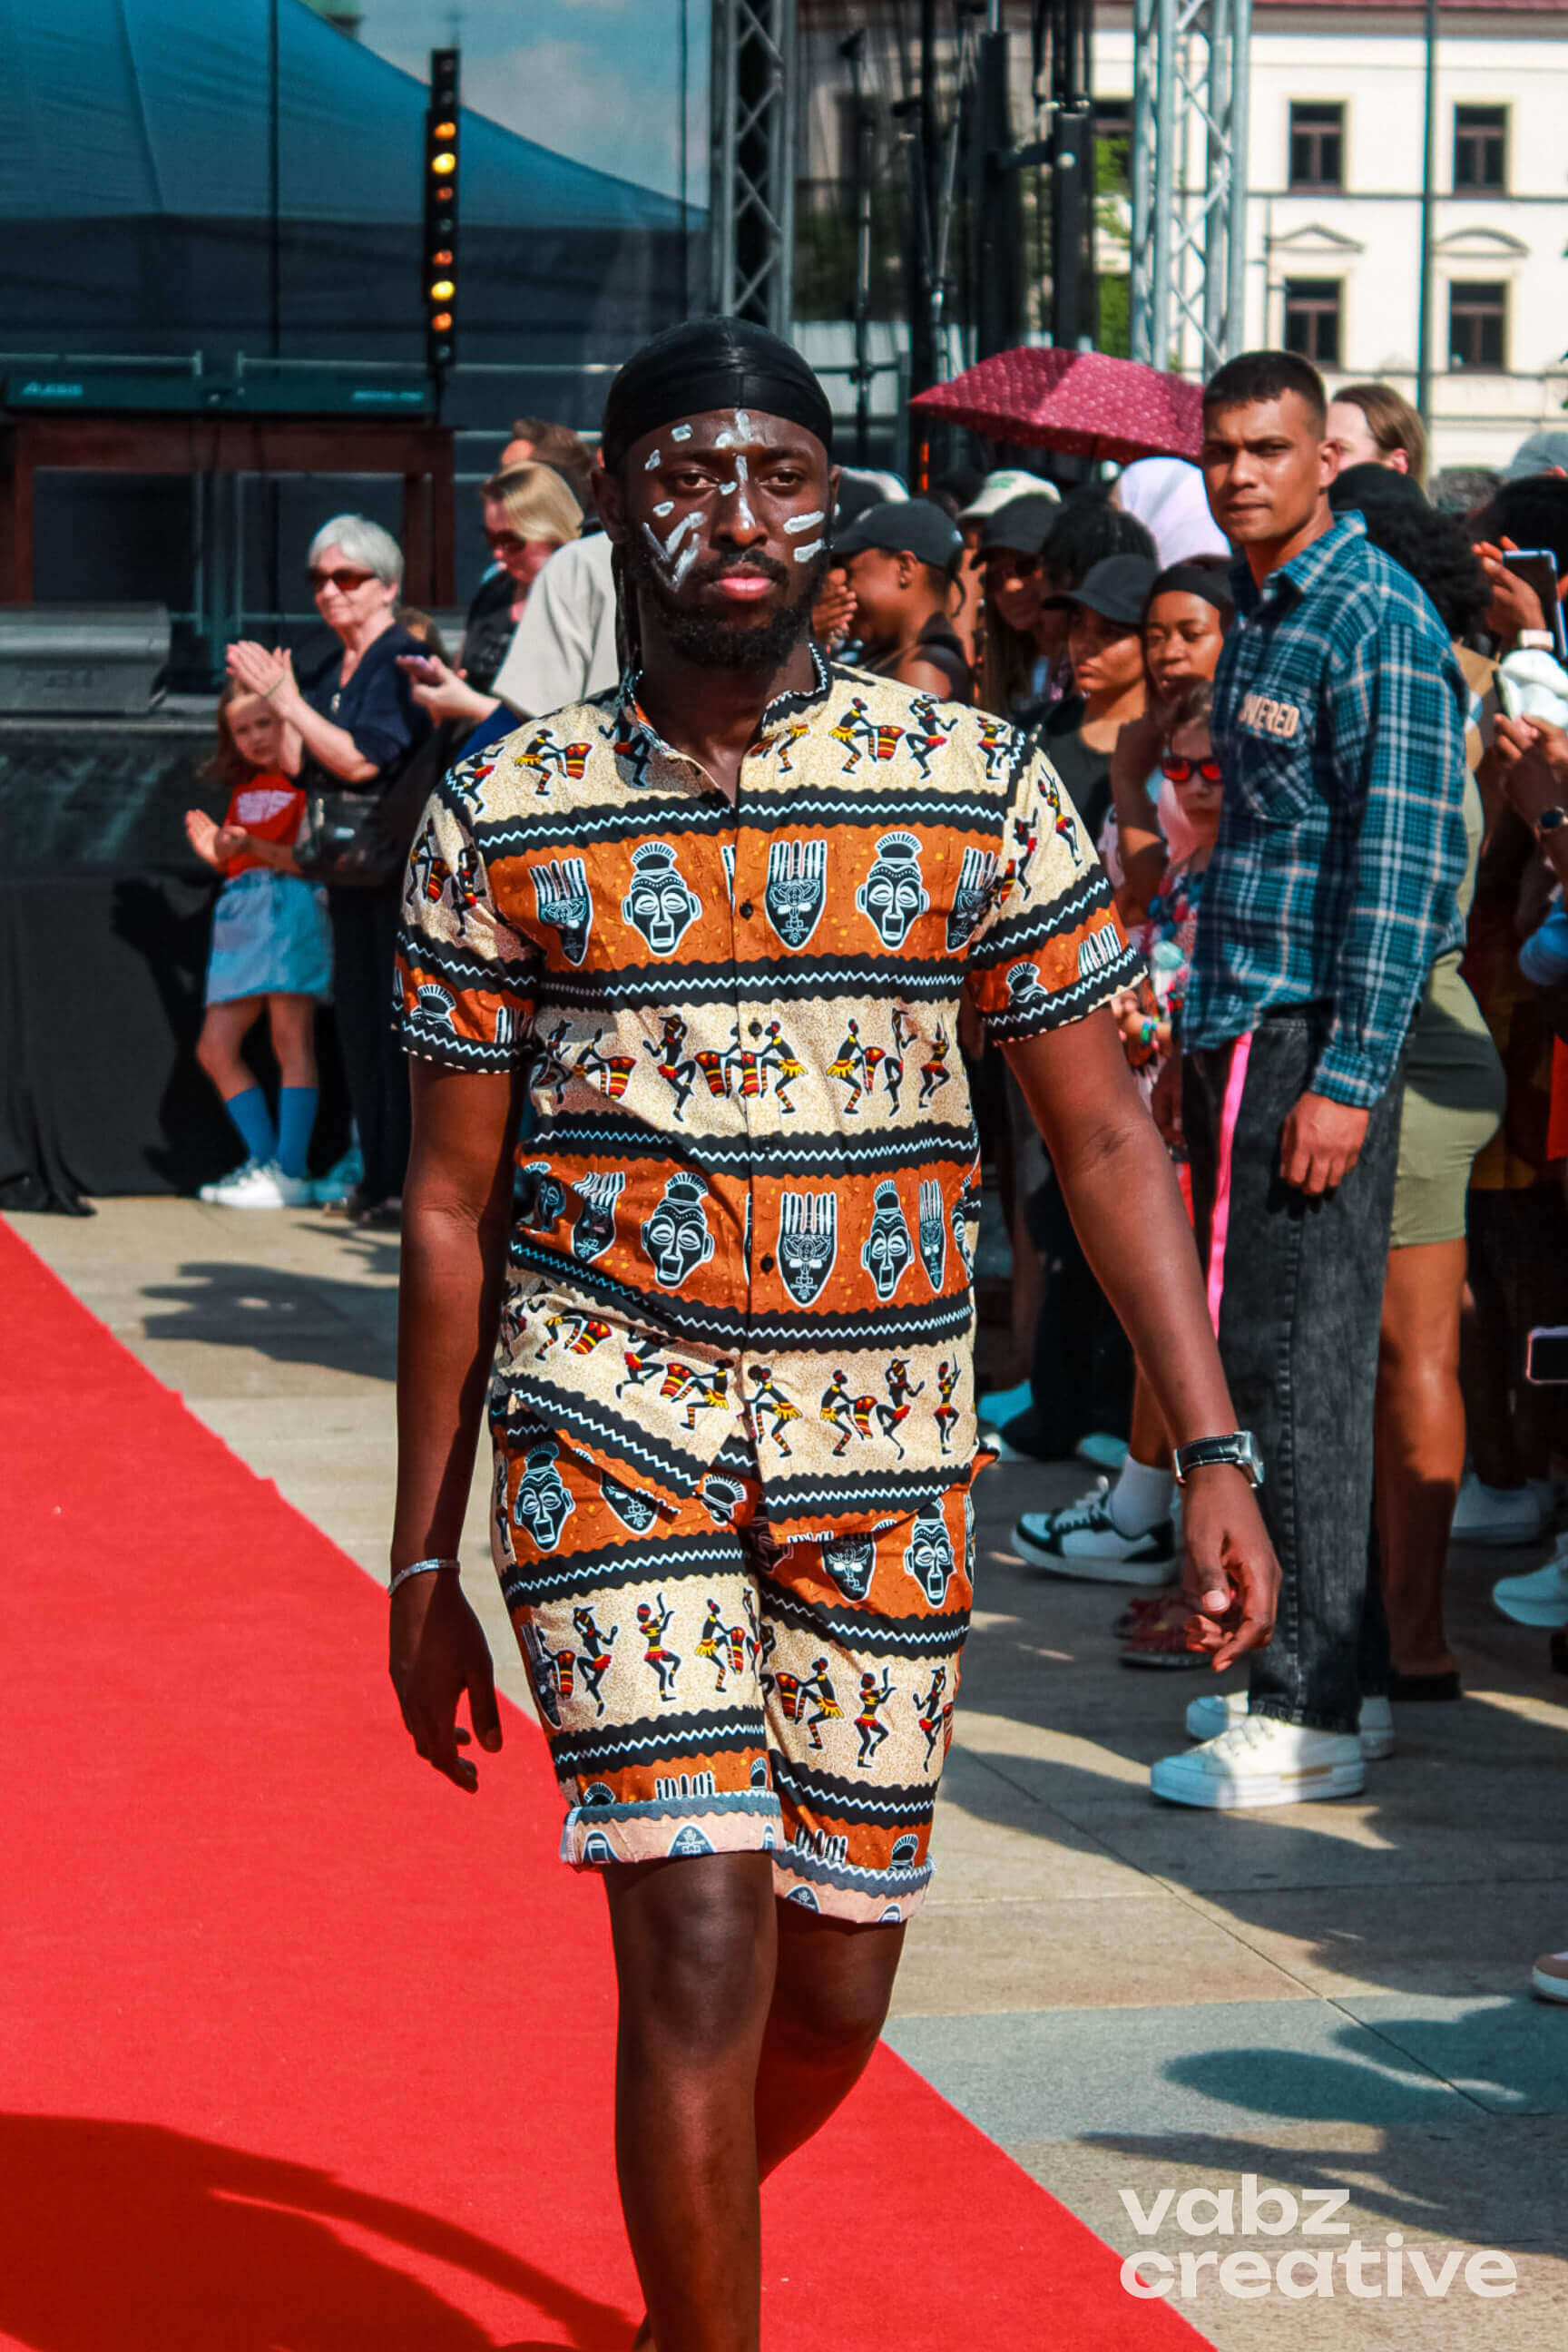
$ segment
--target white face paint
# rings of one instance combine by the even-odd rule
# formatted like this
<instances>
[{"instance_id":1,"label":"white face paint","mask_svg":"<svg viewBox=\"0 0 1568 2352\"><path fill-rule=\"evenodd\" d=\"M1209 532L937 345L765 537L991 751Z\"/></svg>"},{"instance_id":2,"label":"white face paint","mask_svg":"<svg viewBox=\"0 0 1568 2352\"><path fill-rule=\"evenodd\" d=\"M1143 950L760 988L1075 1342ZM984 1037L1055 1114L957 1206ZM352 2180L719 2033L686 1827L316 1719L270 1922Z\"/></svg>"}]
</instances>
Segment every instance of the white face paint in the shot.
<instances>
[{"instance_id":1,"label":"white face paint","mask_svg":"<svg viewBox=\"0 0 1568 2352\"><path fill-rule=\"evenodd\" d=\"M679 443L687 441L691 437L692 428L688 423L673 426L671 434L672 441Z\"/></svg>"},{"instance_id":2,"label":"white face paint","mask_svg":"<svg viewBox=\"0 0 1568 2352\"><path fill-rule=\"evenodd\" d=\"M814 559L822 550L826 542L822 540L817 540L794 551L794 561L798 564L806 562Z\"/></svg>"},{"instance_id":3,"label":"white face paint","mask_svg":"<svg viewBox=\"0 0 1568 2352\"><path fill-rule=\"evenodd\" d=\"M755 438L748 412L742 410L731 413L731 425L715 437L715 447L721 449L730 448Z\"/></svg>"},{"instance_id":4,"label":"white face paint","mask_svg":"<svg viewBox=\"0 0 1568 2352\"><path fill-rule=\"evenodd\" d=\"M736 517L738 522L743 529L755 529L755 519L748 499L748 471L746 458L737 454L735 460L738 493Z\"/></svg>"},{"instance_id":5,"label":"white face paint","mask_svg":"<svg viewBox=\"0 0 1568 2352\"><path fill-rule=\"evenodd\" d=\"M659 449L656 446L645 463L645 470L651 471L658 468L661 461L661 454Z\"/></svg>"},{"instance_id":6,"label":"white face paint","mask_svg":"<svg viewBox=\"0 0 1568 2352\"><path fill-rule=\"evenodd\" d=\"M788 535L795 535L822 523L825 519L825 510L818 510L786 520L784 525L784 530Z\"/></svg>"},{"instance_id":7,"label":"white face paint","mask_svg":"<svg viewBox=\"0 0 1568 2352\"><path fill-rule=\"evenodd\" d=\"M674 499L666 499L655 505L652 510L655 516L661 519L671 513L674 509Z\"/></svg>"},{"instance_id":8,"label":"white face paint","mask_svg":"<svg viewBox=\"0 0 1568 2352\"><path fill-rule=\"evenodd\" d=\"M678 589L696 561L699 550L697 532L700 522L700 514L694 509L684 517L663 541L647 523L641 527L653 552L655 564L671 589ZM689 533L692 534L690 543L683 549L681 544ZM659 511L668 511L674 502L670 500Z\"/></svg>"}]
</instances>

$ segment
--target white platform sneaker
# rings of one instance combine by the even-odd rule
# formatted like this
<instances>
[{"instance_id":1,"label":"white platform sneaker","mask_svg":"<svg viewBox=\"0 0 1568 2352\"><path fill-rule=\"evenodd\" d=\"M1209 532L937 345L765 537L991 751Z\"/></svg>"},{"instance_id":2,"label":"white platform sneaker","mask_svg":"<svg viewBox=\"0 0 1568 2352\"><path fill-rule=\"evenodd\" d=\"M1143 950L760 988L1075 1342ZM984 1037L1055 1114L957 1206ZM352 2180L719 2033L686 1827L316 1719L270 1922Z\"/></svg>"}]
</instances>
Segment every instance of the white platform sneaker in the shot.
<instances>
[{"instance_id":1,"label":"white platform sneaker","mask_svg":"<svg viewBox=\"0 0 1568 2352\"><path fill-rule=\"evenodd\" d=\"M1244 1714L1219 1736L1184 1752L1160 1759L1151 1767L1151 1785L1153 1794L1173 1803L1224 1810L1273 1807L1356 1795L1364 1788L1365 1768L1359 1739L1355 1736L1320 1732L1271 1718Z\"/></svg>"},{"instance_id":2,"label":"white platform sneaker","mask_svg":"<svg viewBox=\"0 0 1568 2352\"><path fill-rule=\"evenodd\" d=\"M206 1203L233 1209L276 1210L310 1205L313 1199L313 1189L309 1180L286 1175L276 1160L265 1162L252 1159L223 1178L200 1188L199 1197Z\"/></svg>"},{"instance_id":3,"label":"white platform sneaker","mask_svg":"<svg viewBox=\"0 0 1568 2352\"><path fill-rule=\"evenodd\" d=\"M1190 1738L1203 1743L1217 1737L1248 1714L1248 1693L1241 1691L1206 1695L1190 1702L1185 1714L1185 1727ZM1385 1696L1363 1699L1359 1721L1359 1735L1362 1755L1368 1761L1384 1760L1394 1752L1395 1739L1390 1702Z\"/></svg>"}]
</instances>

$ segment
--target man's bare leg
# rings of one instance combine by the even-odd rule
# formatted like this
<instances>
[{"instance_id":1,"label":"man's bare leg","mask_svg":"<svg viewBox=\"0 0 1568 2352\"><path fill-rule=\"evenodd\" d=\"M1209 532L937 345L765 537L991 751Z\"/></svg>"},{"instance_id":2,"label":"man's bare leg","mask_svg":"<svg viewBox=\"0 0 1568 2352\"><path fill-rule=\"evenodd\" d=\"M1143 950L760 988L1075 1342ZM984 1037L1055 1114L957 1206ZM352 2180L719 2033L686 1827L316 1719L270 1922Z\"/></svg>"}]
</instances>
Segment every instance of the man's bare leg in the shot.
<instances>
[{"instance_id":1,"label":"man's bare leg","mask_svg":"<svg viewBox=\"0 0 1568 2352\"><path fill-rule=\"evenodd\" d=\"M638 2344L657 2342L660 2352L757 2352L760 2320L760 2234L755 2108L758 2067L773 1987L776 1934L772 1862L766 1853L738 1853L612 1867L605 1874L619 1990L616 2086L616 2153L623 2211L649 2315Z\"/></svg>"},{"instance_id":2,"label":"man's bare leg","mask_svg":"<svg viewBox=\"0 0 1568 2352\"><path fill-rule=\"evenodd\" d=\"M777 1906L777 1971L756 2080L756 2137L760 2175L764 2178L817 2131L854 2087L874 2051L886 2014L906 1932L901 1926L859 1926L821 1916L783 1900Z\"/></svg>"},{"instance_id":3,"label":"man's bare leg","mask_svg":"<svg viewBox=\"0 0 1568 2352\"><path fill-rule=\"evenodd\" d=\"M758 2181L816 2131L853 2088L876 2046L902 1948L902 1927L857 1927L773 1899L769 1859L742 1854L614 1869L606 1874L621 2000L617 2073L617 2159L625 2215L648 2308L633 2352L754 2352L761 2305Z\"/></svg>"}]
</instances>

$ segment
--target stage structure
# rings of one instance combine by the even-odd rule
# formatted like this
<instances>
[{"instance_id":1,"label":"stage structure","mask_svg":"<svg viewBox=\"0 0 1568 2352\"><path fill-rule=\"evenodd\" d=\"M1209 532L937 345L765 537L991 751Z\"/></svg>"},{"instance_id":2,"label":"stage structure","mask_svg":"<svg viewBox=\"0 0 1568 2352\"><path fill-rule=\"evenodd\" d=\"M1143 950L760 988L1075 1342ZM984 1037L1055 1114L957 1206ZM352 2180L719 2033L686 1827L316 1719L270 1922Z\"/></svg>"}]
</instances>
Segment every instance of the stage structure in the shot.
<instances>
[{"instance_id":1,"label":"stage structure","mask_svg":"<svg viewBox=\"0 0 1568 2352\"><path fill-rule=\"evenodd\" d=\"M1133 0L1134 71L1131 281L1131 356L1163 368L1197 352L1205 374L1242 347L1246 254L1247 156L1251 0Z\"/></svg>"},{"instance_id":2,"label":"stage structure","mask_svg":"<svg viewBox=\"0 0 1568 2352\"><path fill-rule=\"evenodd\" d=\"M712 0L710 124L711 174L710 304L714 312L749 319L787 338L793 317L795 184L797 132L796 0Z\"/></svg>"}]
</instances>

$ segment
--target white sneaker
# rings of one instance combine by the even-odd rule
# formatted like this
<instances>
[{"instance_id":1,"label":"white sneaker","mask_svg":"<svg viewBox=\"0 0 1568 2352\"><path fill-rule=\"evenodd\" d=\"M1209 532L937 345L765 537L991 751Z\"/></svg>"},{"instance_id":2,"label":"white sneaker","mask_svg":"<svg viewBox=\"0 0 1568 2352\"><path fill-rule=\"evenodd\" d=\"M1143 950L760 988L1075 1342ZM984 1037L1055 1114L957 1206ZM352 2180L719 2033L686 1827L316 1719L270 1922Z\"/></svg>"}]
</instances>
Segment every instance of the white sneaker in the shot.
<instances>
[{"instance_id":1,"label":"white sneaker","mask_svg":"<svg viewBox=\"0 0 1568 2352\"><path fill-rule=\"evenodd\" d=\"M1532 1990L1541 1997L1549 2000L1568 2003L1568 1951L1540 1956L1534 1963L1531 1977Z\"/></svg>"},{"instance_id":2,"label":"white sneaker","mask_svg":"<svg viewBox=\"0 0 1568 2352\"><path fill-rule=\"evenodd\" d=\"M1317 1731L1268 1717L1246 1714L1217 1737L1192 1749L1160 1759L1151 1767L1152 1792L1168 1801L1216 1809L1262 1808L1355 1795L1364 1788L1365 1772L1360 1740L1354 1736Z\"/></svg>"},{"instance_id":3,"label":"white sneaker","mask_svg":"<svg viewBox=\"0 0 1568 2352\"><path fill-rule=\"evenodd\" d=\"M1487 1486L1471 1472L1466 1474L1458 1497L1450 1530L1451 1541L1501 1548L1534 1543L1542 1537L1552 1505L1551 1482L1538 1479L1514 1490Z\"/></svg>"},{"instance_id":4,"label":"white sneaker","mask_svg":"<svg viewBox=\"0 0 1568 2352\"><path fill-rule=\"evenodd\" d=\"M1510 1621L1526 1626L1552 1629L1568 1625L1568 1536L1562 1538L1552 1559L1533 1573L1500 1580L1492 1589L1493 1604Z\"/></svg>"},{"instance_id":5,"label":"white sneaker","mask_svg":"<svg viewBox=\"0 0 1568 2352\"><path fill-rule=\"evenodd\" d=\"M313 1197L310 1180L286 1175L276 1160L267 1162L252 1160L223 1179L200 1188L200 1198L207 1203L236 1209L273 1210L308 1205Z\"/></svg>"},{"instance_id":6,"label":"white sneaker","mask_svg":"<svg viewBox=\"0 0 1568 2352\"><path fill-rule=\"evenodd\" d=\"M1107 1482L1102 1480L1076 1504L1056 1511L1024 1514L1013 1528L1013 1545L1026 1561L1047 1573L1084 1580L1142 1585L1172 1581L1178 1570L1173 1527L1169 1517L1142 1534L1125 1534L1111 1517Z\"/></svg>"},{"instance_id":7,"label":"white sneaker","mask_svg":"<svg viewBox=\"0 0 1568 2352\"><path fill-rule=\"evenodd\" d=\"M1188 1737L1203 1743L1217 1737L1248 1715L1248 1693L1245 1691L1205 1695L1190 1702L1184 1716ZM1390 1701L1385 1696L1363 1698L1359 1720L1359 1738L1363 1757L1369 1761L1384 1760L1394 1752L1395 1741Z\"/></svg>"}]
</instances>

